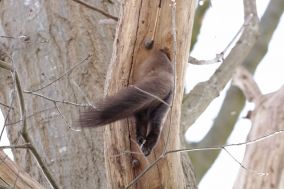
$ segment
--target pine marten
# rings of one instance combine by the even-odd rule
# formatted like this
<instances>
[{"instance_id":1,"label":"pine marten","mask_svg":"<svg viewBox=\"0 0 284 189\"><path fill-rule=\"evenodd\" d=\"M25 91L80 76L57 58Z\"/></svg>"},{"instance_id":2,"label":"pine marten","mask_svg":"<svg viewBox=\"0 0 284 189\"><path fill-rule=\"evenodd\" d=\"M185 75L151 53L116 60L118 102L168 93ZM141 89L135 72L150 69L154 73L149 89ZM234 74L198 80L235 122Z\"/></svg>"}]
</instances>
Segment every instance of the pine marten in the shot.
<instances>
[{"instance_id":1,"label":"pine marten","mask_svg":"<svg viewBox=\"0 0 284 189\"><path fill-rule=\"evenodd\" d=\"M149 51L149 56L139 64L134 74L134 82L133 86L129 86L120 90L120 91L112 96L109 96L95 104L95 108L87 110L80 115L79 122L82 127L97 127L105 125L127 117L134 116L136 123L136 140L145 156L148 156L157 142L160 134L160 131L163 120L171 104L174 84L174 73L167 50L153 50ZM167 103L162 102L153 96L158 97Z\"/></svg>"}]
</instances>

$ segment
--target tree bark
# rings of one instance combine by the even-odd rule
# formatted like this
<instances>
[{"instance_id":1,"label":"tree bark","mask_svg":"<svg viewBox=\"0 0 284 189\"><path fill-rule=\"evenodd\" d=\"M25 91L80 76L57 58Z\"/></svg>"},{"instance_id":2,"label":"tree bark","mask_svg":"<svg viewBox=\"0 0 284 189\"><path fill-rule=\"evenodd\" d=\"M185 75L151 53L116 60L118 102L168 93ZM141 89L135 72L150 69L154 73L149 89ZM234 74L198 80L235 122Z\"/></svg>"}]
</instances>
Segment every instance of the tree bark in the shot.
<instances>
[{"instance_id":1,"label":"tree bark","mask_svg":"<svg viewBox=\"0 0 284 189\"><path fill-rule=\"evenodd\" d=\"M169 154L165 156L162 155L164 151L180 148L179 130L180 118L180 111L184 82L183 84L184 67L188 59L191 33L194 11L194 1L190 0L181 0L176 2L176 25L177 37L176 41L177 47L176 54L176 88L173 105L167 117L159 142L150 156L146 157L138 153L140 152L135 142L134 123L132 119L116 122L107 127L105 135L105 153L108 182L109 184L108 188L121 188L133 186L132 188L195 188L194 177L185 177L185 175L191 176L183 167L190 160L181 157L180 153ZM108 93L111 94L132 83L132 74L136 68L137 64L147 56L147 52L144 47L144 40L152 36L159 1L145 0L125 1L122 5L122 16L118 28L111 65L112 69L110 76ZM174 43L172 31L173 26L170 21L172 17L170 1L162 1L160 18L157 25L157 32L155 36L154 48L167 48L171 50L171 57L175 56L174 52L172 51ZM138 163L138 166L132 166ZM148 167L153 164L153 167ZM144 173L142 177L139 176Z\"/></svg>"},{"instance_id":2,"label":"tree bark","mask_svg":"<svg viewBox=\"0 0 284 189\"><path fill-rule=\"evenodd\" d=\"M22 188L29 189L43 189L43 187L26 173L24 172L11 160L7 156L1 149L0 152L0 188L7 188L24 189Z\"/></svg>"},{"instance_id":3,"label":"tree bark","mask_svg":"<svg viewBox=\"0 0 284 189\"><path fill-rule=\"evenodd\" d=\"M111 55L116 24L106 24L107 17L93 10L87 8L71 0L33 1L18 1L14 3L10 1L1 1L1 23L4 33L0 34L10 38L1 38L2 47L1 60L10 61L11 57L18 74L22 89L32 91L40 88L53 81L60 76L66 76L43 89L36 92L42 95L61 101L70 101L78 103L86 103L82 90L89 99L95 99L103 95L105 75ZM79 113L78 107L67 105L63 103L58 103L24 92L24 109L26 113L27 131L32 144L55 181L59 188L106 188L106 181L104 164L103 141L103 129L91 130L74 131L68 127ZM31 154L22 149L13 150L16 162L48 189L49 185ZM16 124L10 124L19 121L18 106L19 102L15 99L12 105L16 111L9 115L9 121L7 127L11 144L24 143L19 135L23 121ZM10 105L12 99L11 92L14 88L14 82L9 72L0 68L0 101ZM97 1L93 0L88 2L104 11L117 16L119 2ZM70 73L65 74L70 68L85 59L89 54L93 55ZM7 108L3 113L7 116Z\"/></svg>"},{"instance_id":4,"label":"tree bark","mask_svg":"<svg viewBox=\"0 0 284 189\"><path fill-rule=\"evenodd\" d=\"M256 142L252 142L247 146L245 156L242 163L247 168L239 170L239 176L234 185L234 189L252 189L256 188L269 189L282 189L284 186L284 160L283 162L284 150L283 134L284 128L284 85L276 92L266 95L261 95L259 90L248 74L243 74L237 78L242 78L238 85L240 86L245 93L248 99L252 100L255 104L255 109L251 115L252 127L248 137L248 141L252 141L256 140Z\"/></svg>"}]
</instances>

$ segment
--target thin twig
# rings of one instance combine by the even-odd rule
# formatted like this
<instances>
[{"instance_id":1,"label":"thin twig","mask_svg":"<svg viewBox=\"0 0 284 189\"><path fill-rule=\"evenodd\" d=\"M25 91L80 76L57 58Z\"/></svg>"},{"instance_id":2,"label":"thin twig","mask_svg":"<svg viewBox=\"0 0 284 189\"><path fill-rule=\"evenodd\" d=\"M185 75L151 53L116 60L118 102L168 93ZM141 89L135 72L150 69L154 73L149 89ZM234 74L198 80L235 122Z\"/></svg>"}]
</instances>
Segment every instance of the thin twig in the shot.
<instances>
[{"instance_id":1,"label":"thin twig","mask_svg":"<svg viewBox=\"0 0 284 189\"><path fill-rule=\"evenodd\" d=\"M38 164L43 172L45 177L53 188L54 189L59 189L59 188L56 183L53 177L53 175L52 175L43 161L41 157L33 145L29 145L31 146L29 148L36 160ZM29 136L26 131L26 133L22 133L22 135L26 143L30 142L31 140Z\"/></svg>"},{"instance_id":2,"label":"thin twig","mask_svg":"<svg viewBox=\"0 0 284 189\"><path fill-rule=\"evenodd\" d=\"M16 176L16 178L13 185L12 189L14 189L16 186L16 184L18 180L20 171L18 169Z\"/></svg>"},{"instance_id":3,"label":"thin twig","mask_svg":"<svg viewBox=\"0 0 284 189\"><path fill-rule=\"evenodd\" d=\"M216 54L215 58L208 60L199 60L191 56L189 58L188 63L195 65L208 65L222 62L223 60L223 54Z\"/></svg>"},{"instance_id":4,"label":"thin twig","mask_svg":"<svg viewBox=\"0 0 284 189\"><path fill-rule=\"evenodd\" d=\"M232 45L236 40L237 38L240 34L245 28L252 19L253 18L253 14L252 14L248 16L242 25L233 38L224 49L221 53L216 54L215 58L208 60L199 60L195 58L190 56L188 62L188 63L196 65L206 65L218 63L222 62L224 60L224 56L225 54Z\"/></svg>"},{"instance_id":5,"label":"thin twig","mask_svg":"<svg viewBox=\"0 0 284 189\"><path fill-rule=\"evenodd\" d=\"M268 173L259 172L252 170L250 170L244 166L233 157L232 154L225 149L227 147L245 145L247 145L262 141L271 137L277 135L281 133L284 133L284 129L282 129L261 137L251 140L249 140L245 142L235 143L221 146L211 147L198 148L188 149L187 148L183 149L174 150L166 151L164 155L163 154L159 157L146 168L134 179L124 188L127 189L134 185L141 177L155 165L156 165L158 161L159 161L165 157L169 154L173 153L190 152L201 151L216 150L220 150L224 149L234 161L239 162L237 163L241 165L241 167L245 169L253 172L259 175L267 175Z\"/></svg>"},{"instance_id":6,"label":"thin twig","mask_svg":"<svg viewBox=\"0 0 284 189\"><path fill-rule=\"evenodd\" d=\"M30 138L27 131L27 123L25 117L26 119L25 113L26 115L25 104L23 94L23 92L18 75L14 66L13 61L11 58L12 62L12 66L1 60L0 61L0 67L1 67L14 73L15 81L15 88L16 88L19 105L20 114L23 126L21 133L25 142L30 144L30 146L29 148L31 151L43 172L46 178L50 184L54 189L59 189L59 188L56 183L48 169L45 165L42 159L39 154L35 148L31 143L32 140Z\"/></svg>"},{"instance_id":7,"label":"thin twig","mask_svg":"<svg viewBox=\"0 0 284 189\"><path fill-rule=\"evenodd\" d=\"M4 126L2 128L0 135L0 141L1 141L4 131L7 125L7 120L8 122L9 115L12 109L12 104L13 104L15 97L14 99L15 95L15 90L13 90L12 93L12 99L10 103L10 105L4 120Z\"/></svg>"},{"instance_id":8,"label":"thin twig","mask_svg":"<svg viewBox=\"0 0 284 189\"><path fill-rule=\"evenodd\" d=\"M10 108L11 107L14 111L15 109L15 108L8 105L4 103L0 102L0 105L6 108Z\"/></svg>"},{"instance_id":9,"label":"thin twig","mask_svg":"<svg viewBox=\"0 0 284 189\"><path fill-rule=\"evenodd\" d=\"M259 175L267 175L268 173L259 172L252 170L249 169L244 166L229 153L225 148L228 147L246 145L248 145L256 143L282 133L284 133L284 129L283 129L276 131L258 138L246 141L246 142L235 143L219 146L196 148L189 149L189 148L180 149L167 151L159 157L153 162L145 169L134 179L124 188L127 189L134 185L137 181L159 161L163 158L165 158L168 154L177 153L190 152L203 151L216 150L220 150L224 149L230 156L234 161L238 162L241 166L243 168L250 171L255 173ZM125 151L124 154L127 154Z\"/></svg>"},{"instance_id":10,"label":"thin twig","mask_svg":"<svg viewBox=\"0 0 284 189\"><path fill-rule=\"evenodd\" d=\"M58 112L61 116L63 119L65 123L68 127L70 129L74 131L80 131L82 130L72 128L71 124L69 123L68 122L66 118L62 113L59 108L56 102L54 102L54 104Z\"/></svg>"},{"instance_id":11,"label":"thin twig","mask_svg":"<svg viewBox=\"0 0 284 189\"><path fill-rule=\"evenodd\" d=\"M90 99L88 98L86 94L76 82L72 79L71 78L71 83L77 88L80 93L86 100L89 106L95 109L96 107L92 104Z\"/></svg>"},{"instance_id":12,"label":"thin twig","mask_svg":"<svg viewBox=\"0 0 284 189\"><path fill-rule=\"evenodd\" d=\"M59 114L60 114L64 121L66 125L70 128L71 128L70 124L68 122L65 117L60 110L56 102L54 102L54 104Z\"/></svg>"},{"instance_id":13,"label":"thin twig","mask_svg":"<svg viewBox=\"0 0 284 189\"><path fill-rule=\"evenodd\" d=\"M30 144L28 143L19 145L14 145L0 146L1 151L3 149L15 149L22 148L27 149L25 148L30 148Z\"/></svg>"},{"instance_id":14,"label":"thin twig","mask_svg":"<svg viewBox=\"0 0 284 189\"><path fill-rule=\"evenodd\" d=\"M181 127L185 128L193 124L195 121L208 106L212 100L218 96L220 91L224 89L225 86L232 77L234 71L244 60L246 56L250 51L253 47L256 41L256 37L258 34L258 20L257 15L256 8L254 4L253 4L245 8L245 14L244 29L239 39L235 45L232 49L228 54L223 62L209 79L206 81L198 83L190 92L190 93L184 96L182 107L181 118L190 117L186 119L182 119L181 123ZM255 1L244 1L244 3L249 3ZM249 22L249 24L246 23Z\"/></svg>"},{"instance_id":15,"label":"thin twig","mask_svg":"<svg viewBox=\"0 0 284 189\"><path fill-rule=\"evenodd\" d=\"M151 41L154 41L157 29L157 24L159 20L160 16L161 6L161 1L163 0L160 0L159 3L159 4L156 14L156 18L154 24L154 29L151 39Z\"/></svg>"},{"instance_id":16,"label":"thin twig","mask_svg":"<svg viewBox=\"0 0 284 189\"><path fill-rule=\"evenodd\" d=\"M52 99L52 98L45 96L41 94L30 91L23 91L24 93L34 95L42 98L52 102L61 103L75 106L86 107L90 105L84 104L78 104L76 103L63 100Z\"/></svg>"},{"instance_id":17,"label":"thin twig","mask_svg":"<svg viewBox=\"0 0 284 189\"><path fill-rule=\"evenodd\" d=\"M26 91L29 92L36 92L45 88L51 85L57 81L61 79L65 76L71 72L76 68L82 64L86 62L86 60L87 60L93 55L89 54L87 57L80 62L76 64L61 75L59 77L47 84L42 87L39 88L31 91Z\"/></svg>"},{"instance_id":18,"label":"thin twig","mask_svg":"<svg viewBox=\"0 0 284 189\"><path fill-rule=\"evenodd\" d=\"M251 21L252 20L254 15L251 13L252 14L248 15L248 18L247 16L243 24L239 30L235 35L231 41L230 42L220 54L223 54L223 56L232 45L233 43L245 28Z\"/></svg>"},{"instance_id":19,"label":"thin twig","mask_svg":"<svg viewBox=\"0 0 284 189\"><path fill-rule=\"evenodd\" d=\"M36 115L36 114L40 114L40 113L56 108L54 107L55 106L51 107L38 111L31 114L23 118L28 119ZM21 118L20 120L16 121L12 123L8 123L6 124L7 126L16 124L20 122L22 122Z\"/></svg>"},{"instance_id":20,"label":"thin twig","mask_svg":"<svg viewBox=\"0 0 284 189\"><path fill-rule=\"evenodd\" d=\"M141 152L139 151L136 152L132 151L124 151L118 154L115 154L111 156L110 157L110 158L114 158L122 156L126 154L134 154L146 156Z\"/></svg>"},{"instance_id":21,"label":"thin twig","mask_svg":"<svg viewBox=\"0 0 284 189\"><path fill-rule=\"evenodd\" d=\"M269 174L270 173L265 172L267 173L263 172L259 172L255 170L250 169L245 166L232 155L225 147L223 149L234 161L240 165L240 167L249 172L256 173L254 174L261 175L265 175L265 176Z\"/></svg>"},{"instance_id":22,"label":"thin twig","mask_svg":"<svg viewBox=\"0 0 284 189\"><path fill-rule=\"evenodd\" d=\"M167 151L167 154L171 153L184 152L204 151L209 150L220 150L227 147L237 146L248 145L256 143L274 136L279 134L284 133L284 129L283 129L276 131L266 135L260 137L255 139L249 140L244 142L228 144L227 145L215 146L210 147L194 148L191 149L189 148L180 149Z\"/></svg>"},{"instance_id":23,"label":"thin twig","mask_svg":"<svg viewBox=\"0 0 284 189\"><path fill-rule=\"evenodd\" d=\"M18 96L20 107L21 119L23 123L23 128L21 133L25 142L31 144L29 149L30 149L35 158L43 172L46 178L50 184L54 189L59 189L59 188L52 175L43 161L41 157L36 149L32 144L32 140L31 140L27 130L27 123L25 118L26 116L24 99L23 95L23 91L21 87L19 79L17 73L16 76L16 84L17 88Z\"/></svg>"},{"instance_id":24,"label":"thin twig","mask_svg":"<svg viewBox=\"0 0 284 189\"><path fill-rule=\"evenodd\" d=\"M130 85L130 87L132 87L140 91L141 92L142 92L158 100L168 106L170 107L172 106L157 96L146 91L134 85Z\"/></svg>"},{"instance_id":25,"label":"thin twig","mask_svg":"<svg viewBox=\"0 0 284 189\"><path fill-rule=\"evenodd\" d=\"M91 5L79 0L73 0L73 1L78 3L86 7L102 14L103 15L116 21L118 21L118 17L116 17L107 13L106 12Z\"/></svg>"},{"instance_id":26,"label":"thin twig","mask_svg":"<svg viewBox=\"0 0 284 189\"><path fill-rule=\"evenodd\" d=\"M1 61L2 65L6 64L7 65L2 67L7 67L4 69L8 69L11 73L13 82L13 89L11 97L12 98L10 103L9 108L7 112L6 116L4 120L4 125L1 131L0 136L0 141L1 141L6 125L7 122L9 117L10 111L11 113L13 103L15 98L16 84L16 76L17 76L14 68L14 64L13 60L9 57L11 60L12 66L7 63L3 61Z\"/></svg>"},{"instance_id":27,"label":"thin twig","mask_svg":"<svg viewBox=\"0 0 284 189\"><path fill-rule=\"evenodd\" d=\"M172 0L171 5L171 16L172 34L172 52L173 56L172 56L173 74L174 81L173 88L173 95L171 103L171 107L173 107L173 103L175 98L176 88L176 63L177 45L176 28L176 1L174 0ZM169 140L171 130L172 116L170 116L170 120L168 126L168 130L164 147L162 156L163 155L164 156L167 150L167 148Z\"/></svg>"},{"instance_id":28,"label":"thin twig","mask_svg":"<svg viewBox=\"0 0 284 189\"><path fill-rule=\"evenodd\" d=\"M127 189L128 189L135 184L136 184L137 181L144 175L155 165L162 159L163 159L163 156L162 155L153 162L146 168L134 179L124 188Z\"/></svg>"}]
</instances>

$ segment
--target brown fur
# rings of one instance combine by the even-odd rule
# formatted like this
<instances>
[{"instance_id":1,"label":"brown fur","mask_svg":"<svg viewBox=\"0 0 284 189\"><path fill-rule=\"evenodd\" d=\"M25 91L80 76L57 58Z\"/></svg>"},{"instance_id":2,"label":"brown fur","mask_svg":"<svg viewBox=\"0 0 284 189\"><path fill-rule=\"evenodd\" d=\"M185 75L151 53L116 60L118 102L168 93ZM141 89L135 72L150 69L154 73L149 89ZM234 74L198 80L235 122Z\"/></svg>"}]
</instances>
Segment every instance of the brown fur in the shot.
<instances>
[{"instance_id":1,"label":"brown fur","mask_svg":"<svg viewBox=\"0 0 284 189\"><path fill-rule=\"evenodd\" d=\"M142 150L145 155L149 155L156 143L159 137L161 124L169 108L170 107L153 97L131 86L130 86L121 90L113 96L110 96L98 102L95 109L90 109L87 111L82 113L79 120L81 127L98 127L122 119L132 116L134 116L136 121L136 134L138 144L142 145ZM151 50L149 57L139 64L134 75L135 84L133 85L140 89L156 96L170 104L172 98L173 84L173 69L169 59L169 55L162 50Z\"/></svg>"}]
</instances>

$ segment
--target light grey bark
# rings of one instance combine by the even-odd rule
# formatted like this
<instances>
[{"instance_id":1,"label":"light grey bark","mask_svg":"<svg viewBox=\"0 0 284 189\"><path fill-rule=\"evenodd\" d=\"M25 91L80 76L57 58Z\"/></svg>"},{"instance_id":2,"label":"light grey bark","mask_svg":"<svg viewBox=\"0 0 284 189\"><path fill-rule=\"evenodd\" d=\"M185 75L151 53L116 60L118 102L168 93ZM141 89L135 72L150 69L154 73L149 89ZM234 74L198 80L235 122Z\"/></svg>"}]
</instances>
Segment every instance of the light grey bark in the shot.
<instances>
[{"instance_id":1,"label":"light grey bark","mask_svg":"<svg viewBox=\"0 0 284 189\"><path fill-rule=\"evenodd\" d=\"M256 142L250 142L246 149L245 156L242 163L246 168L241 168L237 179L234 186L234 189L253 189L257 188L266 189L282 189L284 186L284 158L283 160L284 152L283 132L284 130L284 85L277 91L273 93L265 95L262 95L258 87L248 72L243 69L239 69L236 81L236 83L244 92L247 99L255 103L255 108L251 114L252 127L247 140Z\"/></svg>"},{"instance_id":2,"label":"light grey bark","mask_svg":"<svg viewBox=\"0 0 284 189\"><path fill-rule=\"evenodd\" d=\"M61 79L37 93L58 100L71 101L77 103L86 103L86 99L84 98L80 89L92 100L102 96L106 72L111 55L116 24L106 24L106 17L73 1L67 0L50 0L46 1L40 0L33 0L29 1L1 1L1 22L4 33L0 34L14 38L1 38L1 59L10 62L8 56L12 57L23 90L35 90L52 81L63 74L73 66L80 62L91 54L92 56L84 63ZM34 146L60 188L106 188L103 146L103 129L87 130L76 132L69 128L65 121L71 124L76 118L79 112L78 107L60 103L56 103L62 115L58 111L53 102L30 94L24 93L26 116L30 115L43 110L48 109L27 119L28 133ZM47 188L50 187L31 154L22 149L14 150L16 162ZM8 105L11 100L11 93L13 86L13 81L9 72L0 68L0 101ZM118 10L119 6L116 0L113 4L108 1L97 1L93 0L88 3L118 17ZM7 125L11 143L16 143L20 137L19 143L23 143L23 139L18 134L22 127L21 121L17 124ZM9 124L19 120L18 112L9 115ZM15 99L13 105L17 109L17 100ZM6 107L3 113L7 113Z\"/></svg>"}]
</instances>

